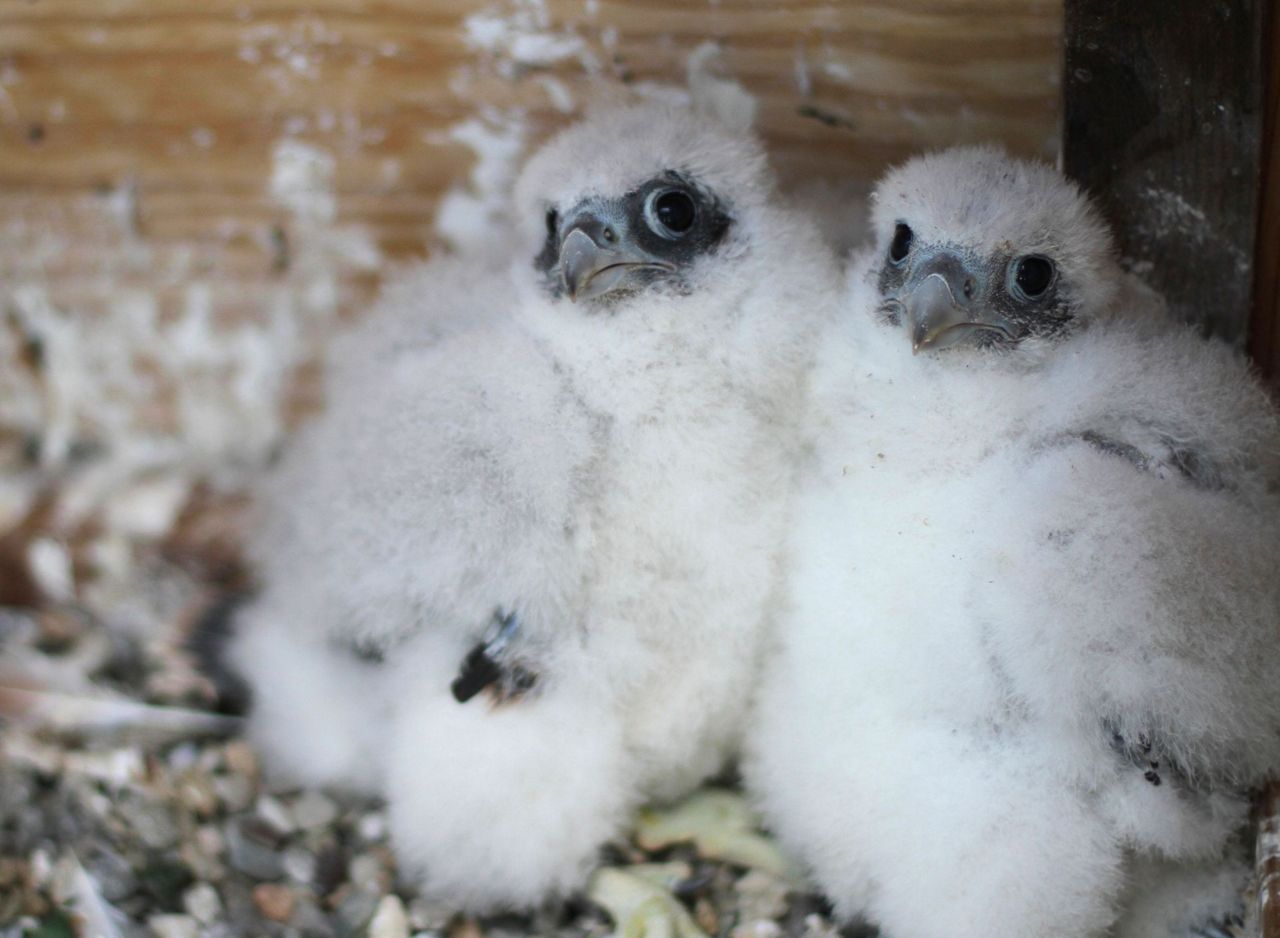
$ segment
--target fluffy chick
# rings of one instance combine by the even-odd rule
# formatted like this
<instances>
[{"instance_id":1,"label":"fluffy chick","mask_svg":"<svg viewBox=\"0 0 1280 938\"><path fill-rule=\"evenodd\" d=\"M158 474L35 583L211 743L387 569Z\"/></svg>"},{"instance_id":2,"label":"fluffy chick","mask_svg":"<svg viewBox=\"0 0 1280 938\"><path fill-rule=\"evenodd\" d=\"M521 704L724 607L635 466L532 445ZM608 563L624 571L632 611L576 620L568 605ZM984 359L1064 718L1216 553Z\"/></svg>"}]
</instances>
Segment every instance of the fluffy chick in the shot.
<instances>
[{"instance_id":1,"label":"fluffy chick","mask_svg":"<svg viewBox=\"0 0 1280 938\"><path fill-rule=\"evenodd\" d=\"M746 773L771 822L845 914L870 917L892 938L1102 935L1118 920L1135 862L1155 862L1167 875L1220 893L1228 842L1246 816L1246 790L1280 766L1280 603L1276 412L1238 355L1165 320L1159 301L1119 271L1106 227L1082 193L1052 170L988 149L957 149L913 160L887 175L874 194L875 245L851 264L844 314L825 336L813 377L812 456L804 471L788 548L788 600L761 700ZM1175 933L1205 908L1188 900L1176 925L1148 911L1125 917L1124 935ZM1198 878L1174 862L1218 864ZM1144 865L1143 895L1157 889Z\"/></svg>"},{"instance_id":2,"label":"fluffy chick","mask_svg":"<svg viewBox=\"0 0 1280 938\"><path fill-rule=\"evenodd\" d=\"M385 793L400 860L431 892L474 909L527 905L579 885L603 841L617 833L641 799L674 797L717 770L738 742L762 641L814 325L835 294L836 264L811 225L776 208L765 156L755 140L680 107L633 106L604 109L550 141L529 161L516 186L521 249L507 271L460 263L430 266L388 295L342 355L326 411L290 449L270 486L258 550L264 589L242 619L235 659L254 685L252 732L269 758L309 782L353 785Z\"/></svg>"}]
</instances>

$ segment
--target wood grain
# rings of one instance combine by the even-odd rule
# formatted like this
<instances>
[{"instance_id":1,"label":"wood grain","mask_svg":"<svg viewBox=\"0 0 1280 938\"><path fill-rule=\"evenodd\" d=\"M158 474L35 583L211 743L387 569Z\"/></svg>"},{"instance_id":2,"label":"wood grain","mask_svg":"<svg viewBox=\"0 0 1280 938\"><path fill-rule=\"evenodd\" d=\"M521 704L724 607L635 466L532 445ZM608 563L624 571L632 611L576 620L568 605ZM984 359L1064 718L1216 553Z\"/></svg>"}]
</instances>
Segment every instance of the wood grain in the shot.
<instances>
[{"instance_id":1,"label":"wood grain","mask_svg":"<svg viewBox=\"0 0 1280 938\"><path fill-rule=\"evenodd\" d=\"M208 0L9 0L0 4L0 315L28 332L55 311L94 344L126 322L181 323L211 317L211 339L292 317L304 362L339 320L366 305L388 263L434 251L443 244L434 222L444 194L468 187L478 152L455 134L467 122L532 143L568 120L601 87L644 89L656 83L683 84L691 52L710 39L719 45L719 72L742 83L759 103L759 123L785 180L865 177L920 147L967 141L1001 140L1017 152L1052 157L1058 146L1061 0L890 0L692 3L675 0L468 0ZM141 353L138 367L153 374L156 391L139 404L135 432L182 434L182 421L169 411L184 385L237 380L225 362L169 361ZM302 144L326 163L320 202L301 210L272 188L284 144ZM0 406L0 426L12 433L37 433L53 402L43 399L13 415ZM102 442L104 417L77 415L76 432ZM298 387L284 396L300 408L315 400L313 391ZM50 394L36 382L8 392L10 399Z\"/></svg>"},{"instance_id":2,"label":"wood grain","mask_svg":"<svg viewBox=\"0 0 1280 938\"><path fill-rule=\"evenodd\" d=\"M583 54L509 76L491 54L468 46L463 20L475 13L515 16L521 7L444 3L271 2L191 4L158 0L107 3L41 0L0 6L0 119L0 186L7 190L90 190L134 179L147 217L152 198L220 198L227 211L258 224L272 145L284 135L298 136L335 154L341 199L367 194L396 205L407 194L418 200L421 223L431 221L431 197L464 174L471 155L446 133L480 105L525 108L537 127L563 121L546 92L548 79L564 82L576 104L590 82L682 81L688 51L710 37L723 42L726 70L760 97L765 131L787 160L833 173L869 172L921 145L991 138L1005 140L1022 152L1051 154L1057 117L1057 54L1060 8L1051 3L755 3L739 0L706 6L671 3L551 3L542 34L579 36Z\"/></svg>"}]
</instances>

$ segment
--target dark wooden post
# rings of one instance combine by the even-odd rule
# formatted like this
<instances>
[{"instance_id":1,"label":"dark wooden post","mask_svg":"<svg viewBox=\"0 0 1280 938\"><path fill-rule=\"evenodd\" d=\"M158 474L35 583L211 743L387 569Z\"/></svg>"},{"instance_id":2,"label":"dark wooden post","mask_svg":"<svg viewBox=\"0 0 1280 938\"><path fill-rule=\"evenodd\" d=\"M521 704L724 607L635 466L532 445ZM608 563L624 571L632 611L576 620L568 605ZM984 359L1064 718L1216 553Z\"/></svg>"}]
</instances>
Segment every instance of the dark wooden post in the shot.
<instances>
[{"instance_id":1,"label":"dark wooden post","mask_svg":"<svg viewBox=\"0 0 1280 938\"><path fill-rule=\"evenodd\" d=\"M1280 98L1280 16L1270 0L1065 0L1064 121L1064 170L1097 196L1115 229L1120 252L1169 300L1174 313L1239 346L1246 345L1261 369L1280 387ZM1268 787L1260 799L1257 847L1259 919L1262 938L1280 938L1280 783Z\"/></svg>"},{"instance_id":2,"label":"dark wooden post","mask_svg":"<svg viewBox=\"0 0 1280 938\"><path fill-rule=\"evenodd\" d=\"M1256 256L1254 309L1249 347L1251 355L1280 392L1280 9L1274 0L1268 10L1269 23L1264 33L1267 78L1262 153L1262 185Z\"/></svg>"},{"instance_id":3,"label":"dark wooden post","mask_svg":"<svg viewBox=\"0 0 1280 938\"><path fill-rule=\"evenodd\" d=\"M1243 346L1249 330L1259 199L1263 103L1263 45L1265 0L1065 0L1064 169L1097 196L1116 230L1120 250L1168 300L1176 315L1203 325L1207 332Z\"/></svg>"},{"instance_id":4,"label":"dark wooden post","mask_svg":"<svg viewBox=\"0 0 1280 938\"><path fill-rule=\"evenodd\" d=\"M1258 875L1257 892L1259 926L1261 938L1272 938L1280 934L1280 784L1273 784L1264 792L1259 804L1259 825L1256 850Z\"/></svg>"}]
</instances>

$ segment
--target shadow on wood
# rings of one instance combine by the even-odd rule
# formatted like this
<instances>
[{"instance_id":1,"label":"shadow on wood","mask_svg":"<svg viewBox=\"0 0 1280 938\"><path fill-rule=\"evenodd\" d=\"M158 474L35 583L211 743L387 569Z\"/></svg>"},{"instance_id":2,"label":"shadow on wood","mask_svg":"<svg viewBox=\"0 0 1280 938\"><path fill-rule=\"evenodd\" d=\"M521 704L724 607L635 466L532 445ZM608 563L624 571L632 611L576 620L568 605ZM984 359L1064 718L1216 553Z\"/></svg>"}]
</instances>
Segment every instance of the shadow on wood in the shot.
<instances>
[{"instance_id":1,"label":"shadow on wood","mask_svg":"<svg viewBox=\"0 0 1280 938\"><path fill-rule=\"evenodd\" d=\"M1130 3L1123 0L1068 0L1065 11L1064 160L1065 170L1097 196L1116 232L1120 252L1168 299L1175 314L1202 325L1207 332L1242 346L1247 335L1252 293L1262 129L1262 28L1265 0L1169 0L1163 3Z\"/></svg>"}]
</instances>

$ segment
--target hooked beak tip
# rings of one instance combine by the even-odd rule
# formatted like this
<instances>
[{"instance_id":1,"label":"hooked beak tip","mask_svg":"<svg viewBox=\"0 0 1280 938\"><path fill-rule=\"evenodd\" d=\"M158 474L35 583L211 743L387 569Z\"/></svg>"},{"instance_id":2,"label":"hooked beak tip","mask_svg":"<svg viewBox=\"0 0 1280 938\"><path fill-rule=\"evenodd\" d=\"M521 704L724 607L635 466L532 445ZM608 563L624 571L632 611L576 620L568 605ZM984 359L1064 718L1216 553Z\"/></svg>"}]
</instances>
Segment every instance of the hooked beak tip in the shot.
<instances>
[{"instance_id":1,"label":"hooked beak tip","mask_svg":"<svg viewBox=\"0 0 1280 938\"><path fill-rule=\"evenodd\" d=\"M643 271L673 273L676 269L674 264L633 245L613 243L615 239L609 238L602 244L580 228L575 228L564 238L559 255L560 277L565 293L572 302L592 300L609 294L634 288L637 284L636 274Z\"/></svg>"},{"instance_id":2,"label":"hooked beak tip","mask_svg":"<svg viewBox=\"0 0 1280 938\"><path fill-rule=\"evenodd\" d=\"M593 283L614 259L612 250L599 244L588 234L580 228L576 228L568 233L561 245L559 260L561 282L570 301L575 303L594 294Z\"/></svg>"},{"instance_id":3,"label":"hooked beak tip","mask_svg":"<svg viewBox=\"0 0 1280 938\"><path fill-rule=\"evenodd\" d=\"M970 314L956 299L956 292L943 271L934 271L929 273L911 290L904 303L909 325L913 356L927 350L945 349L954 343L961 333L956 327L965 325Z\"/></svg>"}]
</instances>

